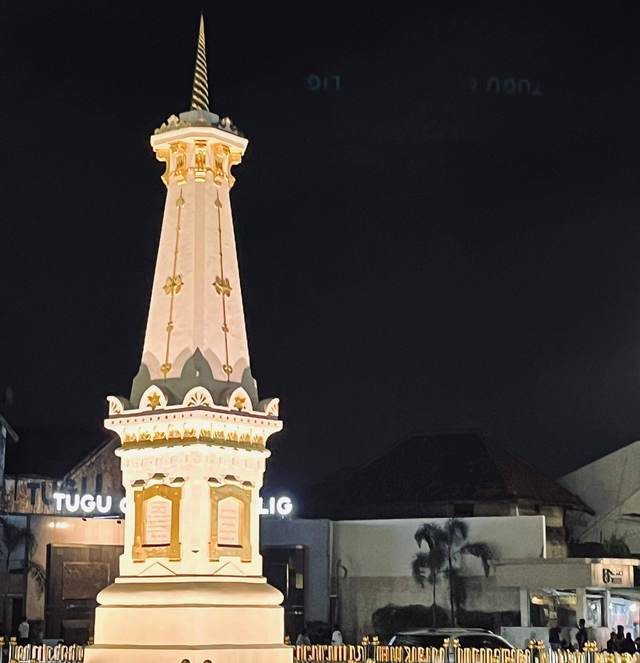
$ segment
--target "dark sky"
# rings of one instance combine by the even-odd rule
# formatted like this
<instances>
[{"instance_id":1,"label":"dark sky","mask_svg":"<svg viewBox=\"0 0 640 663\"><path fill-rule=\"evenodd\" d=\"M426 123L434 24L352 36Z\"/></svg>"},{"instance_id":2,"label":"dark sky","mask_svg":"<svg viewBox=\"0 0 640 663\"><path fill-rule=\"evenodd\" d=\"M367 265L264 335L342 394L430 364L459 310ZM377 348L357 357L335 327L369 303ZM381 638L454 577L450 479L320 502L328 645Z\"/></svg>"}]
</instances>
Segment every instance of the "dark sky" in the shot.
<instances>
[{"instance_id":1,"label":"dark sky","mask_svg":"<svg viewBox=\"0 0 640 663\"><path fill-rule=\"evenodd\" d=\"M291 485L373 455L411 431L477 427L554 476L640 438L640 5L635 2L567 3L526 1L302 2L119 2L5 0L0 9L0 120L2 125L0 268L0 387L12 384L16 404L6 413L15 426L98 422L104 417L106 394L127 394L139 363L165 195L148 137L170 114L188 110L200 6L205 9L212 111L231 117L251 141L232 193L253 369L262 396L280 396L286 432L272 443L269 483Z\"/></svg>"}]
</instances>

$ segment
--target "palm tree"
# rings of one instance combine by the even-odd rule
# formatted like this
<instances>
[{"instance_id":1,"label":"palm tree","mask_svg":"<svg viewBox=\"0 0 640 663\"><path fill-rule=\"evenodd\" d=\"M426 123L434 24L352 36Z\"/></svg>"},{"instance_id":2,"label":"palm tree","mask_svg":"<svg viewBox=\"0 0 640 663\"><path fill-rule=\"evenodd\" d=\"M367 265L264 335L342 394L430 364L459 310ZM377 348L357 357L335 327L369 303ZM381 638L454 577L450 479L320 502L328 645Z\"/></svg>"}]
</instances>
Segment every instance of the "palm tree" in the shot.
<instances>
[{"instance_id":1,"label":"palm tree","mask_svg":"<svg viewBox=\"0 0 640 663\"><path fill-rule=\"evenodd\" d=\"M36 584L40 595L44 591L46 574L44 568L39 564L31 559L37 547L37 540L30 528L20 526L7 517L0 515L0 556L4 563L4 583L2 617L2 624L6 632L7 627L6 600L9 588L9 581L10 565L16 552L26 550L27 567L26 571Z\"/></svg>"},{"instance_id":2,"label":"palm tree","mask_svg":"<svg viewBox=\"0 0 640 663\"><path fill-rule=\"evenodd\" d=\"M448 581L452 625L455 625L457 612L466 598L466 590L464 581L459 572L461 560L464 555L473 555L481 560L486 578L490 570L489 561L494 558L491 548L485 543L466 543L469 529L467 523L459 519L451 518L442 526L431 523L425 523L415 532L415 540L420 548L425 541L430 552L418 552L413 563L413 577L423 586L425 576L434 587L434 611L435 609L435 587L437 580L437 575L441 573L445 575ZM442 563L438 567L434 562L441 559Z\"/></svg>"}]
</instances>

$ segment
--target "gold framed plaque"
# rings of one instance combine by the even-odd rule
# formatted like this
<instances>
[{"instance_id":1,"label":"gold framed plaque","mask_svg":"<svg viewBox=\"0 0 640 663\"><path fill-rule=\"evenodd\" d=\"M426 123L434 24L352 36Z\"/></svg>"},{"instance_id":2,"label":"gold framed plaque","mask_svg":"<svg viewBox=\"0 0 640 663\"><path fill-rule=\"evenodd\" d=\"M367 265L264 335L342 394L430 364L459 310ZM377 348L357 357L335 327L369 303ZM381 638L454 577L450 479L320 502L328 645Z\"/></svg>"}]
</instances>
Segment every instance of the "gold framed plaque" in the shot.
<instances>
[{"instance_id":1,"label":"gold framed plaque","mask_svg":"<svg viewBox=\"0 0 640 663\"><path fill-rule=\"evenodd\" d=\"M135 526L134 543L132 553L134 561L143 561L149 558L163 557L178 561L181 557L180 532L180 507L182 488L159 484L142 487L134 492L135 514Z\"/></svg>"},{"instance_id":2,"label":"gold framed plaque","mask_svg":"<svg viewBox=\"0 0 640 663\"><path fill-rule=\"evenodd\" d=\"M252 553L250 537L251 515L251 490L230 484L219 486L210 486L211 508L211 524L210 557L211 561L218 561L223 556L239 556L243 562L250 562Z\"/></svg>"}]
</instances>

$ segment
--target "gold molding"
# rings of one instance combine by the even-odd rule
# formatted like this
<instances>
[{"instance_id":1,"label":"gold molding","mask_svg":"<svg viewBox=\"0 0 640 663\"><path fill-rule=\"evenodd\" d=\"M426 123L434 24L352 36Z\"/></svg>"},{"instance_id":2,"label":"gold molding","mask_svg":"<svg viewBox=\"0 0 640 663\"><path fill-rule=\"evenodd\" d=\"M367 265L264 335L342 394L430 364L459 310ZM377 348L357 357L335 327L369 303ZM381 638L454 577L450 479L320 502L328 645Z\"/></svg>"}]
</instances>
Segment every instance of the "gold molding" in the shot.
<instances>
[{"instance_id":1,"label":"gold molding","mask_svg":"<svg viewBox=\"0 0 640 663\"><path fill-rule=\"evenodd\" d=\"M226 311L226 304L225 299L231 296L232 287L228 279L224 274L224 264L222 230L222 220L221 216L222 204L217 193L216 201L214 202L217 212L217 219L219 250L220 276L217 276L213 285L217 293L221 296L222 304L222 311L223 323L221 327L224 335L225 353L225 361L223 365L223 370L227 376L228 381L233 370L229 360L229 344L228 339L229 329Z\"/></svg>"},{"instance_id":2,"label":"gold molding","mask_svg":"<svg viewBox=\"0 0 640 663\"><path fill-rule=\"evenodd\" d=\"M231 168L237 164L241 163L242 158L242 154L238 152L231 152L229 155L227 172L227 176L229 184L229 189L232 188L235 183L235 177L231 173Z\"/></svg>"},{"instance_id":3,"label":"gold molding","mask_svg":"<svg viewBox=\"0 0 640 663\"><path fill-rule=\"evenodd\" d=\"M174 328L173 314L174 312L174 298L180 291L184 284L181 276L177 274L177 269L179 249L179 242L181 226L181 215L182 209L185 203L182 190L180 190L180 194L175 203L178 209L177 214L176 230L172 276L168 277L164 289L166 294L170 296L169 312L168 321L166 329L167 333L167 338L165 360L161 368L165 381L173 365L169 360L170 356L170 347L171 335Z\"/></svg>"},{"instance_id":4,"label":"gold molding","mask_svg":"<svg viewBox=\"0 0 640 663\"><path fill-rule=\"evenodd\" d=\"M160 176L166 187L168 187L171 173L170 170L170 159L171 149L159 149L156 153L156 158L161 162L165 162L165 172Z\"/></svg>"},{"instance_id":5,"label":"gold molding","mask_svg":"<svg viewBox=\"0 0 640 663\"><path fill-rule=\"evenodd\" d=\"M178 185L183 185L186 181L188 171L187 164L187 147L185 143L179 142L171 145L171 153L172 153L175 166L172 174L176 176Z\"/></svg>"},{"instance_id":6,"label":"gold molding","mask_svg":"<svg viewBox=\"0 0 640 663\"><path fill-rule=\"evenodd\" d=\"M230 148L226 145L222 143L215 143L213 147L214 163L213 179L215 184L219 186L222 184L227 175L227 171L225 171L225 159L230 153Z\"/></svg>"},{"instance_id":7,"label":"gold molding","mask_svg":"<svg viewBox=\"0 0 640 663\"><path fill-rule=\"evenodd\" d=\"M225 438L222 432L214 432L212 437L205 436L197 437L180 437L178 431L171 430L168 437L161 438L149 433L143 433L136 439L135 434L126 434L123 443L123 451L130 450L167 447L188 447L194 444L201 444L209 446L238 449L243 449L260 453L264 453L265 447L263 436L255 436L248 442L245 434L239 436L234 432L229 432Z\"/></svg>"},{"instance_id":8,"label":"gold molding","mask_svg":"<svg viewBox=\"0 0 640 663\"><path fill-rule=\"evenodd\" d=\"M230 296L232 289L228 278L215 277L217 278L213 284L216 290L217 294L228 297Z\"/></svg>"},{"instance_id":9,"label":"gold molding","mask_svg":"<svg viewBox=\"0 0 640 663\"><path fill-rule=\"evenodd\" d=\"M222 556L239 556L242 562L250 562L252 557L251 536L250 532L251 522L251 489L229 484L225 484L221 486L210 486L211 516L210 561L219 561ZM238 500L242 503L241 542L240 546L218 546L218 508L220 501L230 497Z\"/></svg>"},{"instance_id":10,"label":"gold molding","mask_svg":"<svg viewBox=\"0 0 640 663\"><path fill-rule=\"evenodd\" d=\"M134 544L132 550L133 561L143 561L149 558L155 558L159 557L168 558L173 561L179 561L181 557L180 530L180 508L182 493L181 486L174 487L163 484L156 484L149 486L145 486L134 490L135 519L134 536ZM147 500L157 496L167 499L171 502L171 520L170 545L154 546L144 545L145 533L144 505Z\"/></svg>"},{"instance_id":11,"label":"gold molding","mask_svg":"<svg viewBox=\"0 0 640 663\"><path fill-rule=\"evenodd\" d=\"M207 167L207 140L195 140L194 164L195 162L194 172L195 182L206 182L206 175L209 170Z\"/></svg>"},{"instance_id":12,"label":"gold molding","mask_svg":"<svg viewBox=\"0 0 640 663\"><path fill-rule=\"evenodd\" d=\"M178 294L182 288L184 284L184 282L180 274L175 277L167 277L165 285L163 288L166 294L174 293Z\"/></svg>"},{"instance_id":13,"label":"gold molding","mask_svg":"<svg viewBox=\"0 0 640 663\"><path fill-rule=\"evenodd\" d=\"M152 409L150 410L155 410L160 404L161 398L159 393L155 392L147 395L147 405Z\"/></svg>"}]
</instances>

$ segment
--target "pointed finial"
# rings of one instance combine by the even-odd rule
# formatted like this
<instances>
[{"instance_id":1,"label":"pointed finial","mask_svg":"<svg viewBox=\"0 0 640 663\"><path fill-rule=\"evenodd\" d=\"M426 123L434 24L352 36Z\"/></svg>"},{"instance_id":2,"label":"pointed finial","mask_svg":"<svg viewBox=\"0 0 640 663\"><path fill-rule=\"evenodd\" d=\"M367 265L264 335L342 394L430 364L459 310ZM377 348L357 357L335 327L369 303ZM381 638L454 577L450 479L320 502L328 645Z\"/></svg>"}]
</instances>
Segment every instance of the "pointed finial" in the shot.
<instances>
[{"instance_id":1,"label":"pointed finial","mask_svg":"<svg viewBox=\"0 0 640 663\"><path fill-rule=\"evenodd\" d=\"M195 71L191 106L191 110L196 110L209 111L208 81L205 43L204 22L202 13L201 15Z\"/></svg>"}]
</instances>

